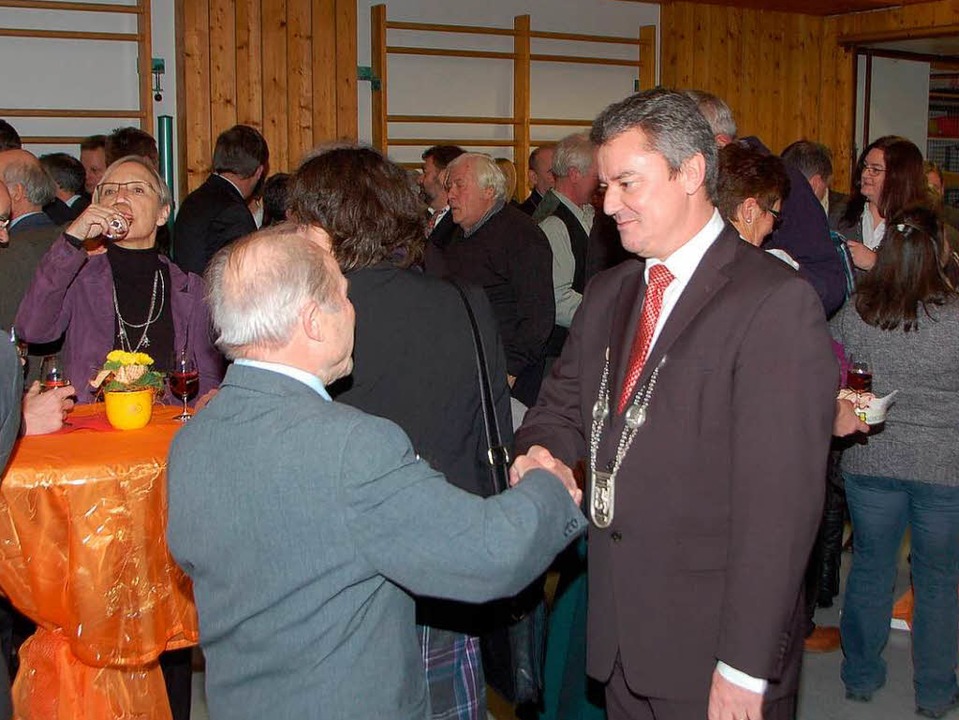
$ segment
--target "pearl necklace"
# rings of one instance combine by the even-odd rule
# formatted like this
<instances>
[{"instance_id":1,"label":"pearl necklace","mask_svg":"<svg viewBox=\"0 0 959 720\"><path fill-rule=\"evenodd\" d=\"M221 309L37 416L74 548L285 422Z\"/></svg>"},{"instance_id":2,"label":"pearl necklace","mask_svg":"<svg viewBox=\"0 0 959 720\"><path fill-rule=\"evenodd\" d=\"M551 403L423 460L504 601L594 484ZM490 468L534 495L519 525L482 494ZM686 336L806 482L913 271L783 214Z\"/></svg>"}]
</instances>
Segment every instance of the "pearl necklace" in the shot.
<instances>
[{"instance_id":1,"label":"pearl necklace","mask_svg":"<svg viewBox=\"0 0 959 720\"><path fill-rule=\"evenodd\" d=\"M115 283L113 285L113 302L119 328L118 335L120 342L121 349L127 352L135 353L150 346L148 335L150 326L156 322L162 314L164 306L165 290L165 283L162 271L158 268L155 272L150 304L146 322L137 324L128 322L122 317L119 307ZM143 329L140 338L135 347L133 347L126 328L133 330ZM159 307L153 316L159 296Z\"/></svg>"}]
</instances>

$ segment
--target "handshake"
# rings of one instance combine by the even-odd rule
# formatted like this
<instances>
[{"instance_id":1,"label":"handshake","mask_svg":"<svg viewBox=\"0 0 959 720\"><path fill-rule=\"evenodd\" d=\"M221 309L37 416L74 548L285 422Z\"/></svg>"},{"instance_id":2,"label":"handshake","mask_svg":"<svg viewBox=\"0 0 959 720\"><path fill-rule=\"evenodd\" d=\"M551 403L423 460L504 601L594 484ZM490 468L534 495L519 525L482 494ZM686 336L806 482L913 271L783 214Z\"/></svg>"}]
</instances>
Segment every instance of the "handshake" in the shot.
<instances>
[{"instance_id":1,"label":"handshake","mask_svg":"<svg viewBox=\"0 0 959 720\"><path fill-rule=\"evenodd\" d=\"M518 484L529 470L540 469L545 470L557 477L568 491L573 501L577 506L581 505L583 493L577 484L572 471L566 464L557 459L545 448L534 444L526 454L516 457L510 469L509 477L511 486Z\"/></svg>"}]
</instances>

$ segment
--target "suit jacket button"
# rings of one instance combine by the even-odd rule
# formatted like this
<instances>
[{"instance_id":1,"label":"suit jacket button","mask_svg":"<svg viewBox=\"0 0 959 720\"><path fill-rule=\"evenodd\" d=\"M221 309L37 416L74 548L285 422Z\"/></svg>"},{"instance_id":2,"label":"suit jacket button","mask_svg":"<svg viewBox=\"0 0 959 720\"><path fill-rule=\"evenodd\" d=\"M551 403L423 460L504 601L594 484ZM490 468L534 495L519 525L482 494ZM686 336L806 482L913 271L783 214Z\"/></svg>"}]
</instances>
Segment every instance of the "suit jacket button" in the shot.
<instances>
[{"instance_id":1,"label":"suit jacket button","mask_svg":"<svg viewBox=\"0 0 959 720\"><path fill-rule=\"evenodd\" d=\"M618 531L613 531L610 536L612 540L612 541L618 543L622 538L622 534Z\"/></svg>"}]
</instances>

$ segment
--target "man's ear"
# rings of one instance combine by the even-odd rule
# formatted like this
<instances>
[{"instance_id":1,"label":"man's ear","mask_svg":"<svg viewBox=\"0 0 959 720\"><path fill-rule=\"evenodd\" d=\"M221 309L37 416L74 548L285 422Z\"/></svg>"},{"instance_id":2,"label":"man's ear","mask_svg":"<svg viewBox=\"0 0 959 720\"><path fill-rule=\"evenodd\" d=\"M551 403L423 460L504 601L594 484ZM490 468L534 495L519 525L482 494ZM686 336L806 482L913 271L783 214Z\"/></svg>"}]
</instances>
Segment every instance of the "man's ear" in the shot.
<instances>
[{"instance_id":1,"label":"man's ear","mask_svg":"<svg viewBox=\"0 0 959 720\"><path fill-rule=\"evenodd\" d=\"M700 153L696 153L683 161L680 170L680 177L683 183L685 191L689 196L694 194L705 184L706 164L704 156Z\"/></svg>"},{"instance_id":2,"label":"man's ear","mask_svg":"<svg viewBox=\"0 0 959 720\"><path fill-rule=\"evenodd\" d=\"M312 340L316 342L324 342L323 324L320 314L322 311L316 302L311 300L301 311L301 323L305 334Z\"/></svg>"}]
</instances>

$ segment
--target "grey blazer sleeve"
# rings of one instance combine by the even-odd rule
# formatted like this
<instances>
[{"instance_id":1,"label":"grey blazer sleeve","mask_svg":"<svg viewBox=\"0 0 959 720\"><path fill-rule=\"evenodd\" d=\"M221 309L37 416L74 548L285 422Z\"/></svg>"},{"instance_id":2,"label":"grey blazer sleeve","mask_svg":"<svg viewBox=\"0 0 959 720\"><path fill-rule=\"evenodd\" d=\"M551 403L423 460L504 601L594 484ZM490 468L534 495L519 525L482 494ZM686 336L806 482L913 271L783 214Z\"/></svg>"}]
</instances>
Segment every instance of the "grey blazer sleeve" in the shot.
<instances>
[{"instance_id":1,"label":"grey blazer sleeve","mask_svg":"<svg viewBox=\"0 0 959 720\"><path fill-rule=\"evenodd\" d=\"M391 422L370 416L356 419L342 455L339 491L356 549L377 571L415 594L474 602L515 594L545 570L556 554L585 530L586 521L561 483L546 471L531 471L516 488L485 500L457 488L416 457L403 431Z\"/></svg>"}]
</instances>

